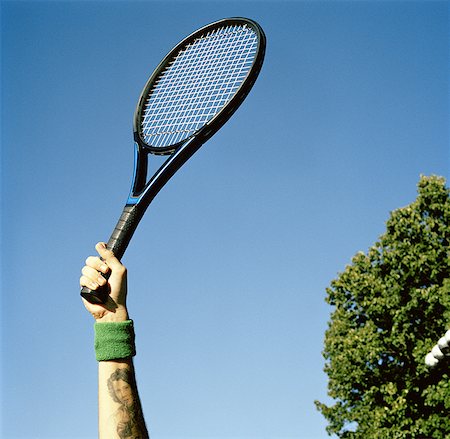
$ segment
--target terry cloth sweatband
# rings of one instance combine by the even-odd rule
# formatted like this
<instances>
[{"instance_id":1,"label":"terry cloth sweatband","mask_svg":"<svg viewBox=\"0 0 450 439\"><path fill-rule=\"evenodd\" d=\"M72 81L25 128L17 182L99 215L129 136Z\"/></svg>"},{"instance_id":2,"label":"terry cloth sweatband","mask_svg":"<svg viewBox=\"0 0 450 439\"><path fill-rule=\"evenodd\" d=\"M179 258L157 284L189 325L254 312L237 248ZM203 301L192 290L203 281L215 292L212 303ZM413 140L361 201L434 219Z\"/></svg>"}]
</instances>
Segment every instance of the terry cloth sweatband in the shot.
<instances>
[{"instance_id":1,"label":"terry cloth sweatband","mask_svg":"<svg viewBox=\"0 0 450 439\"><path fill-rule=\"evenodd\" d=\"M135 347L135 337L133 323L132 319L121 322L111 322L95 323L94 327L95 333L95 340L94 344L97 361L104 361L127 358L134 356L136 354Z\"/></svg>"}]
</instances>

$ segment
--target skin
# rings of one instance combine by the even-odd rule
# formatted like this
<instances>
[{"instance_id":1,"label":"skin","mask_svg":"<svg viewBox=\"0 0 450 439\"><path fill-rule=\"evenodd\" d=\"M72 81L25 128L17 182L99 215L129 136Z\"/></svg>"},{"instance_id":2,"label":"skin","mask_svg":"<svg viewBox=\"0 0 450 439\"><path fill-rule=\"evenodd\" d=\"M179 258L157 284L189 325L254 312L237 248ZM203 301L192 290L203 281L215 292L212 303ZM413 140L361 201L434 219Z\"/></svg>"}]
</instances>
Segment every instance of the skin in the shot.
<instances>
[{"instance_id":1,"label":"skin","mask_svg":"<svg viewBox=\"0 0 450 439\"><path fill-rule=\"evenodd\" d=\"M133 363L131 358L108 361L102 361L98 363L99 433L99 439L145 439L149 438L143 415L137 388ZM80 286L85 286L94 290L107 283L110 290L110 295L106 304L102 305L92 304L83 299L84 306L97 322L121 322L129 319L128 311L126 306L127 288L127 270L107 247L104 243L99 243L95 246L99 256L91 256L87 258L80 279ZM108 282L101 274L111 273Z\"/></svg>"}]
</instances>

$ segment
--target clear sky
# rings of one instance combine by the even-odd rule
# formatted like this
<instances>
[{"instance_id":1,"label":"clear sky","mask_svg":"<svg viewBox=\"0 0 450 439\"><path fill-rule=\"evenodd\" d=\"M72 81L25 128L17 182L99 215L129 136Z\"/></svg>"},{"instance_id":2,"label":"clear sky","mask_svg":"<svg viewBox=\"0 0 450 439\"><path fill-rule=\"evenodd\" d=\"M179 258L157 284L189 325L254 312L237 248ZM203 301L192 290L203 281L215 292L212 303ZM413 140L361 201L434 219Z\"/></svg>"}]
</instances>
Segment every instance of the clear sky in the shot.
<instances>
[{"instance_id":1,"label":"clear sky","mask_svg":"<svg viewBox=\"0 0 450 439\"><path fill-rule=\"evenodd\" d=\"M228 16L245 16L259 21L269 39L265 64L253 91L231 120L185 166L158 195L140 225L123 260L129 271L129 308L137 330L136 370L145 414L153 439L242 438L326 438L325 423L312 401L328 402L321 350L331 309L325 302L325 289L358 250L366 251L383 231L390 211L414 201L419 174L449 175L449 2L342 1L205 1L49 2L3 1L1 5L2 35L2 393L2 438L95 438L97 434L96 364L93 348L93 321L80 304L78 282L80 269L97 241L108 239L127 198L133 165L132 116L139 93L151 71L176 42L202 25Z\"/></svg>"}]
</instances>

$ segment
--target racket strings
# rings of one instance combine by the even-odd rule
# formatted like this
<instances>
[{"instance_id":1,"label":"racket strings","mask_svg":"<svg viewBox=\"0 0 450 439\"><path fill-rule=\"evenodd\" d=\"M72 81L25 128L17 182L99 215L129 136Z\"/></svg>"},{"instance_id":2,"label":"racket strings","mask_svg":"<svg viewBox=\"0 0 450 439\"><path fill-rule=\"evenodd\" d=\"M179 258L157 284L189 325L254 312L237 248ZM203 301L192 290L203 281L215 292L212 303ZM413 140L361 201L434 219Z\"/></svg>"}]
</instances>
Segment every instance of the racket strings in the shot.
<instances>
[{"instance_id":1,"label":"racket strings","mask_svg":"<svg viewBox=\"0 0 450 439\"><path fill-rule=\"evenodd\" d=\"M249 27L232 25L216 29L196 39L190 44L183 48L162 72L150 90L144 108L141 125L143 139L146 143L155 147L161 147L176 144L187 138L201 128L219 112L234 95L252 67L258 44L257 34Z\"/></svg>"},{"instance_id":2,"label":"racket strings","mask_svg":"<svg viewBox=\"0 0 450 439\"><path fill-rule=\"evenodd\" d=\"M217 89L222 89L222 93L228 91L223 87L224 83L217 82L217 76L225 66L227 59L223 57L224 48L220 47L215 53L207 52L208 56L203 56L201 63L194 63L195 57L209 49L209 45L202 41L202 44L197 45L191 53L185 51L179 60L179 65L177 69L172 68L171 75L167 76L167 81L185 81L183 86L179 86L174 89L168 88L165 93L160 93L159 99L166 101L166 110L154 115L163 123L152 128L168 128L170 125L169 121L162 119L166 116L174 112L175 120L181 116L186 114L186 110L193 110L195 105L197 108L197 121L204 119L205 111L199 113L203 107L203 109L211 107L211 98ZM205 72L204 66L210 64L215 63L218 67ZM184 94L186 98L184 106L179 103ZM172 101L167 101L168 93L172 93ZM212 35L207 35L206 43L210 42ZM192 119L193 111L186 115ZM179 130L187 133L190 129ZM200 98L204 101L199 106ZM159 131L157 134L166 133ZM234 55L231 51L229 55ZM223 58L221 63L219 58ZM154 104L158 103L155 99ZM209 99L205 99L209 95Z\"/></svg>"}]
</instances>

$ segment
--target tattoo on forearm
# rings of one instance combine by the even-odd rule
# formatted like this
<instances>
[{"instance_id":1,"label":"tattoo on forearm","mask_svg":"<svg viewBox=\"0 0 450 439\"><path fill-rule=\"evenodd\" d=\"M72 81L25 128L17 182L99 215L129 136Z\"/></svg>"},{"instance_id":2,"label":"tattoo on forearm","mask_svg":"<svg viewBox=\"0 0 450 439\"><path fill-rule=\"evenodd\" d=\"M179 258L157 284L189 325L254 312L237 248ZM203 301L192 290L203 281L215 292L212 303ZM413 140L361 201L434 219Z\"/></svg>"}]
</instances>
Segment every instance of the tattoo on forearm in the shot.
<instances>
[{"instance_id":1,"label":"tattoo on forearm","mask_svg":"<svg viewBox=\"0 0 450 439\"><path fill-rule=\"evenodd\" d=\"M148 439L149 437L145 423L139 398L135 379L134 370L127 368L118 368L111 375L107 382L109 393L113 400L120 405L113 417L114 417L117 434L120 439Z\"/></svg>"}]
</instances>

